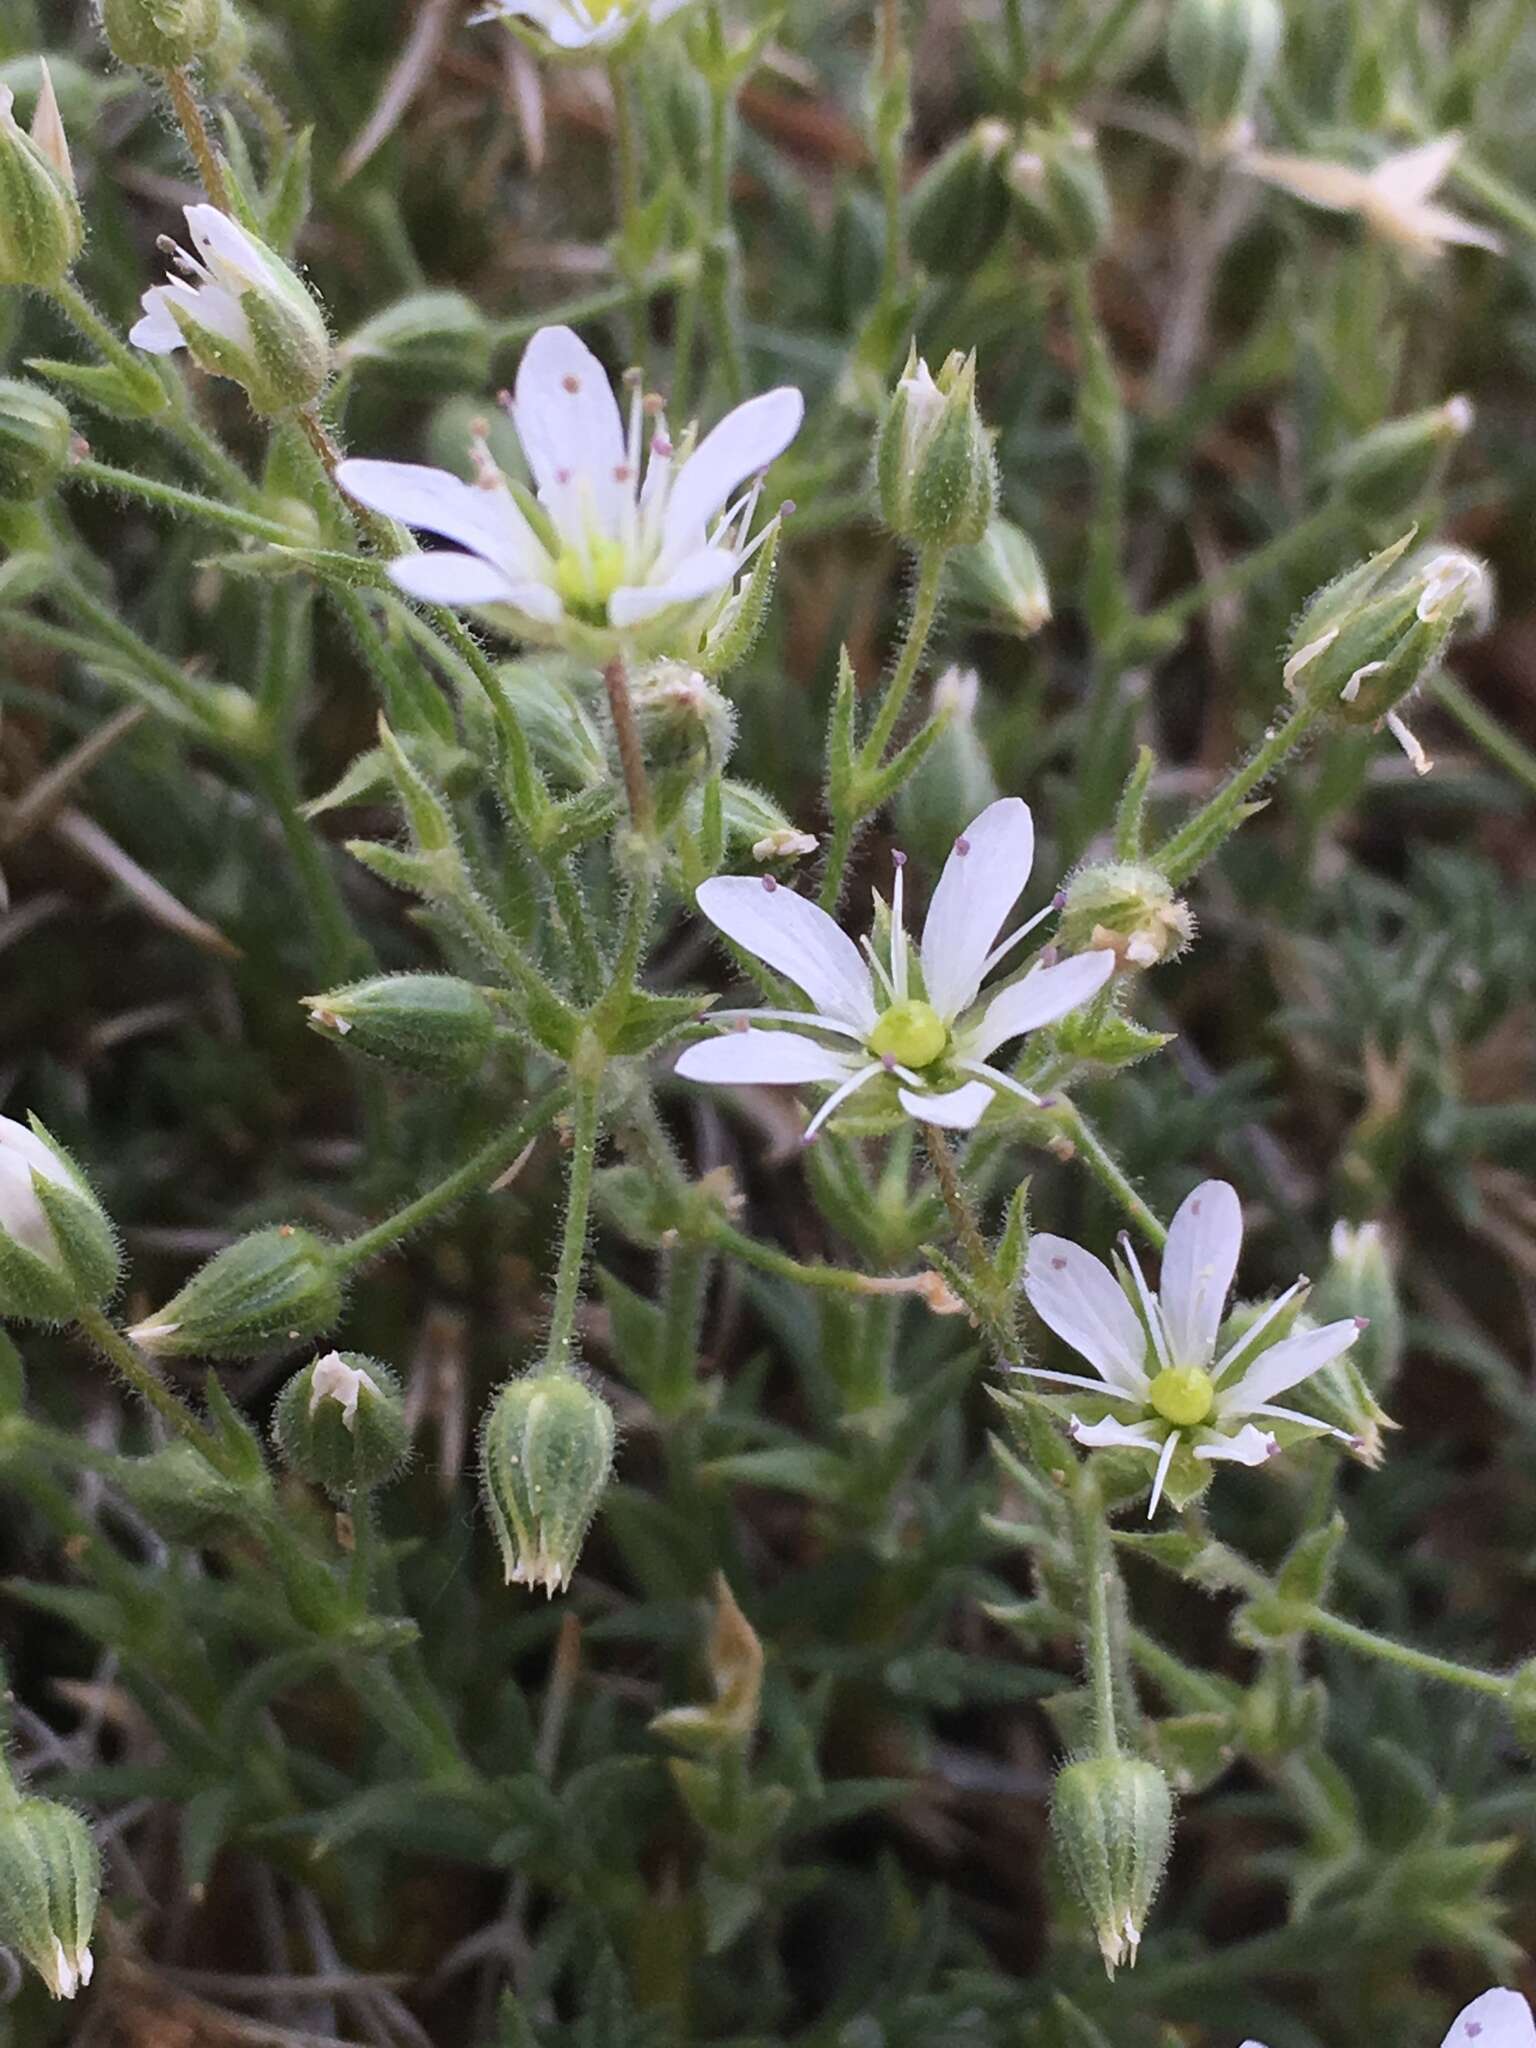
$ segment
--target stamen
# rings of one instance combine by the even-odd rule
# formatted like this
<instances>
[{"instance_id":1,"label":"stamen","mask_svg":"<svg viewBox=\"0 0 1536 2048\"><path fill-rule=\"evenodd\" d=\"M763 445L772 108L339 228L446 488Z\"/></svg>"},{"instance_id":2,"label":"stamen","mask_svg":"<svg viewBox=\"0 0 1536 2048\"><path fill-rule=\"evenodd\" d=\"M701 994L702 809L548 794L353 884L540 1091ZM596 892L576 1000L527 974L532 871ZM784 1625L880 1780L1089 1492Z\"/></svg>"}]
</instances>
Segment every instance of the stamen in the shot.
<instances>
[{"instance_id":1,"label":"stamen","mask_svg":"<svg viewBox=\"0 0 1536 2048\"><path fill-rule=\"evenodd\" d=\"M1211 1369L1211 1377L1219 1383L1225 1372L1252 1344L1294 1298L1298 1292L1310 1286L1308 1276L1301 1276L1276 1299L1231 1345Z\"/></svg>"},{"instance_id":2,"label":"stamen","mask_svg":"<svg viewBox=\"0 0 1536 2048\"><path fill-rule=\"evenodd\" d=\"M1385 720L1387 727L1406 755L1416 775L1426 775L1432 770L1433 762L1413 733L1396 713L1388 713Z\"/></svg>"},{"instance_id":3,"label":"stamen","mask_svg":"<svg viewBox=\"0 0 1536 2048\"><path fill-rule=\"evenodd\" d=\"M906 855L896 850L892 855L894 870L891 913L892 925L891 953L892 957L892 980L897 1001L906 1001L908 994L908 958L906 936L904 929L904 870Z\"/></svg>"},{"instance_id":4,"label":"stamen","mask_svg":"<svg viewBox=\"0 0 1536 2048\"><path fill-rule=\"evenodd\" d=\"M960 1059L953 1062L957 1069L968 1073L992 1086L1004 1089L1017 1095L1032 1107L1038 1108L1044 1106L1041 1098L1014 1077L998 1069L992 1068L981 1062Z\"/></svg>"},{"instance_id":5,"label":"stamen","mask_svg":"<svg viewBox=\"0 0 1536 2048\"><path fill-rule=\"evenodd\" d=\"M1155 1351L1164 1369L1172 1369L1173 1363L1159 1303L1148 1287L1127 1232L1120 1232L1118 1242L1132 1274Z\"/></svg>"},{"instance_id":6,"label":"stamen","mask_svg":"<svg viewBox=\"0 0 1536 2048\"><path fill-rule=\"evenodd\" d=\"M881 1074L882 1068L878 1062L865 1068L837 1087L813 1117L802 1135L802 1145L809 1144L826 1121L841 1105L870 1080Z\"/></svg>"},{"instance_id":7,"label":"stamen","mask_svg":"<svg viewBox=\"0 0 1536 2048\"><path fill-rule=\"evenodd\" d=\"M1156 1512L1179 1439L1179 1433L1173 1430L1165 1441L1158 1460L1148 1512L1148 1520L1152 1519Z\"/></svg>"},{"instance_id":8,"label":"stamen","mask_svg":"<svg viewBox=\"0 0 1536 2048\"><path fill-rule=\"evenodd\" d=\"M866 934L859 942L868 959L880 986L888 1001L893 1002L897 999L890 977L875 951L870 937Z\"/></svg>"},{"instance_id":9,"label":"stamen","mask_svg":"<svg viewBox=\"0 0 1536 2048\"><path fill-rule=\"evenodd\" d=\"M996 946L984 962L981 972L983 981L1008 953L1043 922L1047 918L1065 906L1065 894L1059 892L1046 906Z\"/></svg>"}]
</instances>

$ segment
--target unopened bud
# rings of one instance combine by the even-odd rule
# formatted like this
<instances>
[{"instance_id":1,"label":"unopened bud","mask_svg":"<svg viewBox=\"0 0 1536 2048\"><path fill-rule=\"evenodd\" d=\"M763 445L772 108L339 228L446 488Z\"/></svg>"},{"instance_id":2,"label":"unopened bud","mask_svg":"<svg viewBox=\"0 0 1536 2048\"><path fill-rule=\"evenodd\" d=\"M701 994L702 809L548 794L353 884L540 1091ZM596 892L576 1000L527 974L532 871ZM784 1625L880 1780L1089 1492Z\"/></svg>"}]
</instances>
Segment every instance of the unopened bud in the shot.
<instances>
[{"instance_id":1,"label":"unopened bud","mask_svg":"<svg viewBox=\"0 0 1536 2048\"><path fill-rule=\"evenodd\" d=\"M70 1808L45 1798L20 1795L3 1781L4 1765L0 1761L0 1941L31 1963L54 1999L70 1999L92 1979L93 1961L89 1945L99 1897L101 1868L99 1852L84 1820Z\"/></svg>"},{"instance_id":2,"label":"unopened bud","mask_svg":"<svg viewBox=\"0 0 1536 2048\"><path fill-rule=\"evenodd\" d=\"M682 662L659 662L644 672L632 686L632 702L648 764L657 772L678 771L691 782L721 770L729 759L735 739L735 711L726 696L695 669Z\"/></svg>"},{"instance_id":3,"label":"unopened bud","mask_svg":"<svg viewBox=\"0 0 1536 2048\"><path fill-rule=\"evenodd\" d=\"M1168 1856L1172 1834L1173 1802L1167 1777L1151 1762L1119 1756L1084 1759L1067 1765L1056 1778L1051 1807L1052 1834L1092 1922L1107 1972L1112 1976L1119 1965L1135 1963L1146 1919Z\"/></svg>"},{"instance_id":4,"label":"unopened bud","mask_svg":"<svg viewBox=\"0 0 1536 2048\"><path fill-rule=\"evenodd\" d=\"M1470 400L1457 396L1440 405L1377 426L1347 445L1330 464L1331 475L1348 500L1371 518L1402 519L1437 482L1450 450L1468 434L1475 418Z\"/></svg>"},{"instance_id":5,"label":"unopened bud","mask_svg":"<svg viewBox=\"0 0 1536 2048\"><path fill-rule=\"evenodd\" d=\"M327 1247L317 1236L296 1226L285 1225L264 1229L240 1239L205 1264L168 1304L127 1333L133 1342L153 1356L246 1357L323 1333L340 1315L342 1290Z\"/></svg>"},{"instance_id":6,"label":"unopened bud","mask_svg":"<svg viewBox=\"0 0 1536 2048\"><path fill-rule=\"evenodd\" d=\"M482 389L489 376L492 351L492 326L478 307L463 294L449 289L414 293L380 310L337 347L337 361L341 367L358 366L420 396Z\"/></svg>"},{"instance_id":7,"label":"unopened bud","mask_svg":"<svg viewBox=\"0 0 1536 2048\"><path fill-rule=\"evenodd\" d=\"M122 64L157 70L176 69L195 61L215 47L221 30L221 0L101 0L101 24L111 51Z\"/></svg>"},{"instance_id":8,"label":"unopened bud","mask_svg":"<svg viewBox=\"0 0 1536 2048\"><path fill-rule=\"evenodd\" d=\"M1278 0L1176 0L1168 22L1166 53L1172 80L1193 126L1207 144L1219 147L1240 137L1246 130L1280 51L1285 23Z\"/></svg>"},{"instance_id":9,"label":"unopened bud","mask_svg":"<svg viewBox=\"0 0 1536 2048\"><path fill-rule=\"evenodd\" d=\"M484 1500L501 1548L506 1583L543 1586L549 1596L569 1585L589 1525L609 1479L616 1429L609 1407L578 1375L545 1369L514 1379L501 1389L487 1417L480 1448Z\"/></svg>"},{"instance_id":10,"label":"unopened bud","mask_svg":"<svg viewBox=\"0 0 1536 2048\"><path fill-rule=\"evenodd\" d=\"M113 1227L77 1164L34 1117L27 1126L0 1116L0 1315L44 1322L71 1320L85 1307L99 1307L115 1289L119 1273L119 1251Z\"/></svg>"},{"instance_id":11,"label":"unopened bud","mask_svg":"<svg viewBox=\"0 0 1536 2048\"><path fill-rule=\"evenodd\" d=\"M409 1436L399 1382L388 1366L361 1354L332 1352L297 1371L281 1389L273 1416L273 1441L288 1467L340 1500L354 1489L381 1485L400 1469L409 1453Z\"/></svg>"},{"instance_id":12,"label":"unopened bud","mask_svg":"<svg viewBox=\"0 0 1536 2048\"><path fill-rule=\"evenodd\" d=\"M1329 1260L1313 1291L1309 1309L1321 1325L1352 1315L1367 1325L1347 1354L1375 1395L1385 1397L1398 1373L1404 1349L1403 1315L1396 1281L1395 1262L1382 1225L1372 1221L1358 1226L1339 1220L1331 1232Z\"/></svg>"},{"instance_id":13,"label":"unopened bud","mask_svg":"<svg viewBox=\"0 0 1536 2048\"><path fill-rule=\"evenodd\" d=\"M1021 528L1005 518L994 516L980 542L956 552L953 560L954 586L960 597L983 612L987 626L1023 639L1032 637L1053 617L1045 571L1033 542Z\"/></svg>"},{"instance_id":14,"label":"unopened bud","mask_svg":"<svg viewBox=\"0 0 1536 2048\"><path fill-rule=\"evenodd\" d=\"M965 829L1000 794L992 765L974 718L981 684L976 670L952 667L935 680L930 697L930 713L945 718L944 726L911 779L902 786L896 801L896 820L903 844L926 862L941 863Z\"/></svg>"},{"instance_id":15,"label":"unopened bud","mask_svg":"<svg viewBox=\"0 0 1536 2048\"><path fill-rule=\"evenodd\" d=\"M1093 255L1107 238L1111 221L1110 198L1091 133L1063 126L1036 125L1025 130L1020 146L1007 160L1004 174L1012 196L1014 216L1028 245L1035 253L1051 261L1083 260Z\"/></svg>"},{"instance_id":16,"label":"unopened bud","mask_svg":"<svg viewBox=\"0 0 1536 2048\"><path fill-rule=\"evenodd\" d=\"M1122 966L1150 968L1183 952L1195 937L1194 913L1162 873L1142 863L1106 862L1082 868L1069 882L1057 937L1070 953L1098 947L1112 949Z\"/></svg>"},{"instance_id":17,"label":"unopened bud","mask_svg":"<svg viewBox=\"0 0 1536 2048\"><path fill-rule=\"evenodd\" d=\"M477 1072L490 1052L496 1028L495 1014L481 989L456 977L436 974L400 974L375 977L302 1000L312 1026L320 1035L343 1040L349 1049L418 1075L444 1079L466 1078Z\"/></svg>"},{"instance_id":18,"label":"unopened bud","mask_svg":"<svg viewBox=\"0 0 1536 2048\"><path fill-rule=\"evenodd\" d=\"M991 118L979 121L928 168L910 195L908 215L910 242L914 254L929 270L944 276L959 276L976 270L994 246L1007 223L1008 191L1000 169L1012 137L1006 123Z\"/></svg>"},{"instance_id":19,"label":"unopened bud","mask_svg":"<svg viewBox=\"0 0 1536 2048\"><path fill-rule=\"evenodd\" d=\"M995 507L996 476L991 444L975 402L975 358L952 353L935 379L913 349L882 426L877 449L876 470L882 513L891 531L914 549L947 549L973 544L983 538Z\"/></svg>"},{"instance_id":20,"label":"unopened bud","mask_svg":"<svg viewBox=\"0 0 1536 2048\"><path fill-rule=\"evenodd\" d=\"M71 454L72 428L68 412L51 394L25 380L0 378L0 500L13 504L33 501L46 495L64 472Z\"/></svg>"},{"instance_id":21,"label":"unopened bud","mask_svg":"<svg viewBox=\"0 0 1536 2048\"><path fill-rule=\"evenodd\" d=\"M49 75L44 65L30 136L22 130L13 113L14 96L10 86L0 86L0 285L31 286L46 289L59 285L72 269L84 242L84 228L63 128Z\"/></svg>"}]
</instances>

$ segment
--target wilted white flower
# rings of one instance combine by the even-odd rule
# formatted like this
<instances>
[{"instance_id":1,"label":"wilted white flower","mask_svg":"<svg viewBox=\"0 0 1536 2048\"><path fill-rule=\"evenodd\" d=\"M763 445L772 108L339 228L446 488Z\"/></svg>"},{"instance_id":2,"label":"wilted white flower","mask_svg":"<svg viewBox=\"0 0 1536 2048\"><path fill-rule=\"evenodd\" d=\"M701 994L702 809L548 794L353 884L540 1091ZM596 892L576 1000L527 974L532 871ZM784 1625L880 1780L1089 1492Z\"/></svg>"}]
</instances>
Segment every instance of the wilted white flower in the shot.
<instances>
[{"instance_id":1,"label":"wilted white flower","mask_svg":"<svg viewBox=\"0 0 1536 2048\"><path fill-rule=\"evenodd\" d=\"M691 0L503 0L471 18L477 22L497 19L523 23L540 34L556 51L585 53L609 48L641 25L657 26L688 4Z\"/></svg>"},{"instance_id":2,"label":"wilted white flower","mask_svg":"<svg viewBox=\"0 0 1536 2048\"><path fill-rule=\"evenodd\" d=\"M1098 1380L1025 1366L1016 1369L1044 1383L1081 1388L1124 1406L1125 1416L1087 1424L1072 1416L1071 1433L1085 1447L1141 1450L1157 1458L1149 1515L1155 1514L1174 1456L1183 1443L1199 1461L1261 1465L1279 1450L1278 1440L1251 1418L1294 1423L1351 1441L1344 1433L1272 1401L1348 1349L1364 1326L1353 1316L1261 1346L1262 1336L1310 1283L1300 1278L1216 1355L1218 1338L1241 1247L1243 1225L1239 1199L1230 1184L1212 1180L1199 1185L1181 1205L1169 1227L1158 1294L1150 1291L1127 1239L1121 1239L1127 1273L1124 1283L1097 1258L1070 1240L1043 1233L1033 1236L1026 1265L1025 1294L1044 1323L1092 1365Z\"/></svg>"},{"instance_id":3,"label":"wilted white flower","mask_svg":"<svg viewBox=\"0 0 1536 2048\"><path fill-rule=\"evenodd\" d=\"M308 1412L312 1419L323 1401L334 1400L341 1406L343 1423L349 1431L355 1431L359 1398L364 1391L381 1398L379 1385L366 1370L349 1364L339 1353L334 1351L315 1362L311 1377Z\"/></svg>"},{"instance_id":4,"label":"wilted white flower","mask_svg":"<svg viewBox=\"0 0 1536 2048\"><path fill-rule=\"evenodd\" d=\"M27 1126L0 1115L0 1229L24 1247L55 1266L62 1265L53 1231L35 1191L32 1174L57 1187L74 1189L75 1182L55 1153Z\"/></svg>"},{"instance_id":5,"label":"wilted white flower","mask_svg":"<svg viewBox=\"0 0 1536 2048\"><path fill-rule=\"evenodd\" d=\"M784 859L797 859L816 850L819 842L816 836L790 827L778 828L755 841L752 847L753 858L761 862Z\"/></svg>"},{"instance_id":6,"label":"wilted white flower","mask_svg":"<svg viewBox=\"0 0 1536 2048\"><path fill-rule=\"evenodd\" d=\"M723 933L801 989L814 1007L809 1011L763 1009L715 1014L736 1027L685 1050L676 1067L679 1075L711 1083L830 1083L833 1088L805 1131L807 1141L856 1092L885 1073L896 1077L900 1106L918 1120L958 1128L972 1128L998 1093L1010 1092L1034 1104L1039 1098L988 1061L993 1053L1031 1029L1056 1021L1100 991L1115 970L1113 954L1094 950L1030 972L978 1002L982 982L1054 905L995 946L993 941L1030 875L1034 830L1028 806L1015 797L990 804L956 842L930 904L919 950L911 947L903 925L903 868L898 861L891 908L889 964L882 963L868 938L862 952L825 911L769 878L718 877L702 884L695 895L700 909ZM802 1031L766 1031L750 1028L753 1018L798 1025ZM806 1029L844 1042L835 1049L802 1034Z\"/></svg>"},{"instance_id":7,"label":"wilted white flower","mask_svg":"<svg viewBox=\"0 0 1536 2048\"><path fill-rule=\"evenodd\" d=\"M1507 1989L1491 1989L1463 2009L1444 2038L1440 2048L1536 2048L1536 2024L1526 1999L1518 1993ZM1250 2040L1242 2048L1261 2048L1261 2044Z\"/></svg>"},{"instance_id":8,"label":"wilted white flower","mask_svg":"<svg viewBox=\"0 0 1536 2048\"><path fill-rule=\"evenodd\" d=\"M1357 213L1374 232L1416 258L1432 258L1452 243L1500 252L1504 245L1498 235L1433 202L1431 197L1447 175L1463 143L1459 134L1451 133L1419 146L1390 155L1369 172L1334 161L1252 151L1241 160L1248 171L1308 202L1332 211Z\"/></svg>"}]
</instances>

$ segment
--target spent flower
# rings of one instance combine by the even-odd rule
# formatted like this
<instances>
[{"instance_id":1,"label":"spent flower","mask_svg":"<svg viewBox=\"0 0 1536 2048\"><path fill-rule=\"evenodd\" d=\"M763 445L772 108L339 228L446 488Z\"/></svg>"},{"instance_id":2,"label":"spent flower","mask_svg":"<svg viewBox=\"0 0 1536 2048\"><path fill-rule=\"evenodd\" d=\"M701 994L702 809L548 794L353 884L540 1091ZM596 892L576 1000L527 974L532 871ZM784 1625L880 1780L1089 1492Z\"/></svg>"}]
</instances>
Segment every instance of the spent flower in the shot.
<instances>
[{"instance_id":1,"label":"spent flower","mask_svg":"<svg viewBox=\"0 0 1536 2048\"><path fill-rule=\"evenodd\" d=\"M1451 245L1478 247L1498 254L1504 248L1500 236L1436 203L1432 197L1450 171L1462 147L1462 136L1452 133L1383 158L1371 171L1325 159L1251 151L1240 160L1251 174L1325 210L1357 214L1370 230L1418 262L1433 259Z\"/></svg>"},{"instance_id":2,"label":"spent flower","mask_svg":"<svg viewBox=\"0 0 1536 2048\"><path fill-rule=\"evenodd\" d=\"M29 1961L55 1999L71 1999L92 1980L93 1960L89 1944L99 1896L101 1868L99 1851L84 1820L70 1808L48 1799L20 1793L4 1779L5 1765L0 1761L0 1940Z\"/></svg>"}]
</instances>

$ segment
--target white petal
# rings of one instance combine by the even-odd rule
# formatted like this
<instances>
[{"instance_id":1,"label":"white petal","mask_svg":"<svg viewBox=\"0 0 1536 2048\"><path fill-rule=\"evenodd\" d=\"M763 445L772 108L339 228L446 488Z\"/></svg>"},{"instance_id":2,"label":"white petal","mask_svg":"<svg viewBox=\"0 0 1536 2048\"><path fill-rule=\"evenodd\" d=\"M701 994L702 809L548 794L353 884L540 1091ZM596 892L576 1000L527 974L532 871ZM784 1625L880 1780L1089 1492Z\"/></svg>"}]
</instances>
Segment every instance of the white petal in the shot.
<instances>
[{"instance_id":1,"label":"white petal","mask_svg":"<svg viewBox=\"0 0 1536 2048\"><path fill-rule=\"evenodd\" d=\"M1241 1378L1219 1395L1220 1413L1242 1415L1307 1378L1349 1348L1360 1334L1360 1325L1351 1317L1318 1328L1289 1336L1262 1352Z\"/></svg>"},{"instance_id":2,"label":"white petal","mask_svg":"<svg viewBox=\"0 0 1536 2048\"><path fill-rule=\"evenodd\" d=\"M953 1020L974 1000L993 940L1028 879L1033 859L1034 833L1030 808L1017 798L1003 798L989 806L965 829L946 863L929 908L922 939L921 960L928 999L943 1019Z\"/></svg>"},{"instance_id":3,"label":"white petal","mask_svg":"<svg viewBox=\"0 0 1536 2048\"><path fill-rule=\"evenodd\" d=\"M391 580L407 594L424 602L453 606L511 602L516 587L500 568L478 556L452 550L406 555L388 563Z\"/></svg>"},{"instance_id":4,"label":"white petal","mask_svg":"<svg viewBox=\"0 0 1536 2048\"><path fill-rule=\"evenodd\" d=\"M1399 206L1415 206L1425 200L1443 181L1461 150L1462 139L1459 133L1452 132L1424 144L1388 157L1369 174L1369 181L1377 191Z\"/></svg>"},{"instance_id":5,"label":"white petal","mask_svg":"<svg viewBox=\"0 0 1536 2048\"><path fill-rule=\"evenodd\" d=\"M547 563L547 556L509 492L470 484L446 471L425 465L351 458L337 465L336 481L349 495L376 512L439 535L473 551L502 570L509 581L527 580Z\"/></svg>"},{"instance_id":6,"label":"white petal","mask_svg":"<svg viewBox=\"0 0 1536 2048\"><path fill-rule=\"evenodd\" d=\"M847 1058L795 1033L749 1030L731 1031L688 1047L676 1062L675 1072L683 1078L711 1083L788 1085L821 1081L842 1081L849 1077L854 1063Z\"/></svg>"},{"instance_id":7,"label":"white petal","mask_svg":"<svg viewBox=\"0 0 1536 2048\"><path fill-rule=\"evenodd\" d=\"M999 1047L1030 1029L1055 1021L1098 994L1115 970L1115 955L1107 949L1094 949L1047 967L1037 967L1018 982L1002 990L989 1004L974 1029L964 1035L965 1055L984 1059Z\"/></svg>"},{"instance_id":8,"label":"white petal","mask_svg":"<svg viewBox=\"0 0 1536 2048\"><path fill-rule=\"evenodd\" d=\"M1373 197L1372 177L1353 167L1325 160L1286 155L1255 153L1243 158L1243 169L1313 204L1337 211L1357 211Z\"/></svg>"},{"instance_id":9,"label":"white petal","mask_svg":"<svg viewBox=\"0 0 1536 2048\"><path fill-rule=\"evenodd\" d=\"M270 278L270 267L264 252L239 223L215 207L204 203L185 207L185 214L194 245L206 265L221 281L237 291L263 286Z\"/></svg>"},{"instance_id":10,"label":"white petal","mask_svg":"<svg viewBox=\"0 0 1536 2048\"><path fill-rule=\"evenodd\" d=\"M994 1099L995 1091L984 1082L975 1081L944 1093L920 1093L908 1088L898 1089L899 1101L908 1114L919 1120L948 1128L967 1129L974 1127Z\"/></svg>"},{"instance_id":11,"label":"white petal","mask_svg":"<svg viewBox=\"0 0 1536 2048\"><path fill-rule=\"evenodd\" d=\"M619 587L608 600L609 624L622 630L676 606L693 603L718 593L730 585L738 567L738 557L727 550L703 549L687 558L663 580L652 585Z\"/></svg>"},{"instance_id":12,"label":"white petal","mask_svg":"<svg viewBox=\"0 0 1536 2048\"><path fill-rule=\"evenodd\" d=\"M1156 1450L1160 1448L1158 1439L1148 1423L1124 1424L1111 1418L1087 1425L1074 1415L1070 1422L1071 1433L1075 1441L1088 1448L1130 1448L1144 1450Z\"/></svg>"},{"instance_id":13,"label":"white petal","mask_svg":"<svg viewBox=\"0 0 1536 2048\"><path fill-rule=\"evenodd\" d=\"M1040 1233L1031 1238L1023 1287L1032 1306L1051 1330L1084 1357L1108 1381L1131 1392L1143 1393L1148 1383L1142 1368L1147 1344L1139 1317L1107 1267L1083 1248L1061 1237Z\"/></svg>"},{"instance_id":14,"label":"white petal","mask_svg":"<svg viewBox=\"0 0 1536 2048\"><path fill-rule=\"evenodd\" d=\"M1147 1512L1148 1520L1154 1517L1160 1502L1169 1471L1178 1447L1178 1432L1169 1432L1162 1445L1159 1454Z\"/></svg>"},{"instance_id":15,"label":"white petal","mask_svg":"<svg viewBox=\"0 0 1536 2048\"><path fill-rule=\"evenodd\" d=\"M1483 2048L1536 2048L1536 2027L1527 1999L1512 1990L1491 1989L1469 2004L1457 2017L1444 2039L1442 2048Z\"/></svg>"},{"instance_id":16,"label":"white petal","mask_svg":"<svg viewBox=\"0 0 1536 2048\"><path fill-rule=\"evenodd\" d=\"M172 315L167 299L167 287L161 286L148 289L141 297L142 315L129 332L128 339L132 345L150 353L168 354L185 345L183 333Z\"/></svg>"},{"instance_id":17,"label":"white petal","mask_svg":"<svg viewBox=\"0 0 1536 2048\"><path fill-rule=\"evenodd\" d=\"M788 887L768 886L757 877L717 877L701 885L695 897L700 910L727 936L800 988L819 1011L858 1028L866 1037L874 1028L876 1016L869 971L857 948L829 915Z\"/></svg>"},{"instance_id":18,"label":"white petal","mask_svg":"<svg viewBox=\"0 0 1536 2048\"><path fill-rule=\"evenodd\" d=\"M1476 247L1501 254L1506 244L1498 234L1438 205L1423 204L1402 215L1403 225L1412 228L1421 237L1434 243Z\"/></svg>"},{"instance_id":19,"label":"white petal","mask_svg":"<svg viewBox=\"0 0 1536 2048\"><path fill-rule=\"evenodd\" d=\"M1180 1206L1171 1223L1164 1251L1158 1295L1175 1365L1205 1367L1211 1360L1242 1244L1242 1209L1234 1189L1224 1181L1210 1180L1199 1185Z\"/></svg>"},{"instance_id":20,"label":"white petal","mask_svg":"<svg viewBox=\"0 0 1536 2048\"><path fill-rule=\"evenodd\" d=\"M1194 1456L1204 1462L1234 1462L1249 1466L1258 1466L1267 1462L1278 1450L1277 1440L1271 1435L1251 1425L1246 1425L1229 1438L1211 1431L1195 1446Z\"/></svg>"},{"instance_id":21,"label":"white petal","mask_svg":"<svg viewBox=\"0 0 1536 2048\"><path fill-rule=\"evenodd\" d=\"M605 369L570 327L554 326L538 330L525 350L517 371L513 418L541 496L560 520L560 509L575 500L609 534L617 534L624 506L634 498L634 480L629 478L621 416Z\"/></svg>"},{"instance_id":22,"label":"white petal","mask_svg":"<svg viewBox=\"0 0 1536 2048\"><path fill-rule=\"evenodd\" d=\"M737 406L702 440L677 473L667 505L663 529L664 555L670 557L696 547L708 523L723 509L740 482L767 469L795 437L803 420L804 400L794 387L780 387Z\"/></svg>"}]
</instances>

